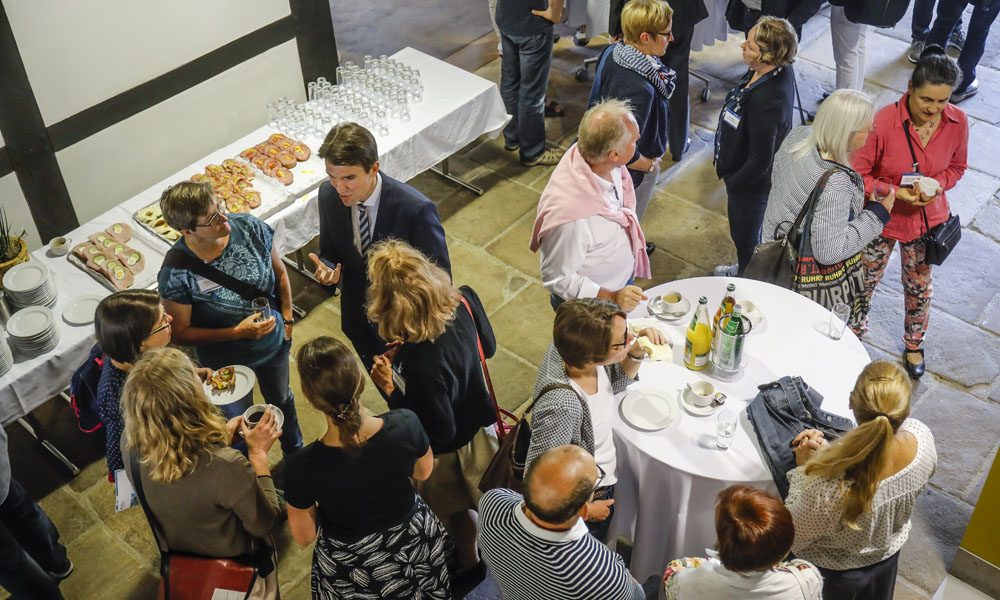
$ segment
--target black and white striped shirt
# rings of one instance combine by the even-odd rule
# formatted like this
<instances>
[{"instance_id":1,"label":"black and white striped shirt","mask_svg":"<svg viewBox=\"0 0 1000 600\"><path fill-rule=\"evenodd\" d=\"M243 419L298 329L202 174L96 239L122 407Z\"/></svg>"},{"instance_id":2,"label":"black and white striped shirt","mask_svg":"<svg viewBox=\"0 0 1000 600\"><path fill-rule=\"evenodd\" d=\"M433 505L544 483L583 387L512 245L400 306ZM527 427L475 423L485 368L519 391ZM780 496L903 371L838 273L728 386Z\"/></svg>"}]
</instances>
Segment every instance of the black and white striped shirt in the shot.
<instances>
[{"instance_id":1,"label":"black and white striped shirt","mask_svg":"<svg viewBox=\"0 0 1000 600\"><path fill-rule=\"evenodd\" d=\"M490 568L505 600L643 600L644 595L641 587L629 574L621 558L588 533L586 526L581 519L570 530L559 532L542 529L530 521L524 512L522 496L510 490L496 489L488 492L482 497L479 507L479 544L482 557Z\"/></svg>"}]
</instances>

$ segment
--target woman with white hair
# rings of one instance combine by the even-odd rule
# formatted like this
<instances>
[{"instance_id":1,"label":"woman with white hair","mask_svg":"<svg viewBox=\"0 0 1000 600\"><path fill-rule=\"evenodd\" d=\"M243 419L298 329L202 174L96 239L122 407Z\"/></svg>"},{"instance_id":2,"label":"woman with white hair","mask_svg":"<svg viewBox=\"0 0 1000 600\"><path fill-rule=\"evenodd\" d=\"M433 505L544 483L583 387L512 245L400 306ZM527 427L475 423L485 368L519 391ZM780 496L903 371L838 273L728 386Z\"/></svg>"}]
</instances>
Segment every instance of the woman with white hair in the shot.
<instances>
[{"instance_id":1,"label":"woman with white hair","mask_svg":"<svg viewBox=\"0 0 1000 600\"><path fill-rule=\"evenodd\" d=\"M853 156L865 143L873 128L875 107L870 97L862 92L844 89L836 91L822 103L812 126L797 127L789 133L775 157L771 187L763 225L762 236L764 243L785 236L824 174L830 169L834 169L821 192L813 212L809 234L812 254L819 268L844 262L852 265L860 261L860 254L867 245L879 236L889 219L894 200L892 193L878 201L866 201L863 178L851 167ZM855 330L862 315L866 313L863 285L846 287L843 294L808 295L830 309L835 302L844 302L851 307L851 327Z\"/></svg>"}]
</instances>

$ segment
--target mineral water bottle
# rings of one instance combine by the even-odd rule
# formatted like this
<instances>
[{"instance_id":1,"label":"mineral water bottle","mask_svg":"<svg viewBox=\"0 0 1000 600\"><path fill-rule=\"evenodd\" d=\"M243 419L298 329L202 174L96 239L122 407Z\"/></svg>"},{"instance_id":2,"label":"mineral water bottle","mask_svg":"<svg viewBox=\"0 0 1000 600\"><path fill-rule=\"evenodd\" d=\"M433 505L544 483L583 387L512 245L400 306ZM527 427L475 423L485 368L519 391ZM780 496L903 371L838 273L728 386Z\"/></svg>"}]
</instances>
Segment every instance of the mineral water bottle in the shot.
<instances>
[{"instance_id":1,"label":"mineral water bottle","mask_svg":"<svg viewBox=\"0 0 1000 600\"><path fill-rule=\"evenodd\" d=\"M737 336L743 332L742 317L742 306L737 304L730 315L721 321L722 335L720 352L717 361L722 363L721 366L726 369L738 369L741 361L742 338Z\"/></svg>"},{"instance_id":2,"label":"mineral water bottle","mask_svg":"<svg viewBox=\"0 0 1000 600\"><path fill-rule=\"evenodd\" d=\"M712 332L707 307L707 298L703 296L699 299L699 304L687 332L686 337L684 356L684 363L687 368L693 370L704 370L708 365L712 339Z\"/></svg>"}]
</instances>

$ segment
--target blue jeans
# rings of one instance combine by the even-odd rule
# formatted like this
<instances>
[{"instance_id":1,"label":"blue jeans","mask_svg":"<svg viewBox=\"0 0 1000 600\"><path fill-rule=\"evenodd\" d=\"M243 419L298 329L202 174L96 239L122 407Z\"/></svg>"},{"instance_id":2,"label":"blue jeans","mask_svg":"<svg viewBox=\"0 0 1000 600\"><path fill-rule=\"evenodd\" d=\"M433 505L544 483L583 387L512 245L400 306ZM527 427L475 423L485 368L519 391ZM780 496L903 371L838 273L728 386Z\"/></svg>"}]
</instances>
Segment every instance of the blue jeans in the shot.
<instances>
[{"instance_id":1,"label":"blue jeans","mask_svg":"<svg viewBox=\"0 0 1000 600\"><path fill-rule=\"evenodd\" d=\"M0 585L12 594L12 598L19 600L64 600L56 582L49 572L65 572L69 565L65 548L58 542L59 534L54 524L17 481L11 479L8 495L0 507Z\"/></svg>"},{"instance_id":2,"label":"blue jeans","mask_svg":"<svg viewBox=\"0 0 1000 600\"><path fill-rule=\"evenodd\" d=\"M914 0L913 7L911 25L911 38L915 40L926 40L931 26L936 0ZM955 26L956 29L961 29L962 25L961 14Z\"/></svg>"},{"instance_id":3,"label":"blue jeans","mask_svg":"<svg viewBox=\"0 0 1000 600\"><path fill-rule=\"evenodd\" d=\"M280 442L283 453L287 456L303 446L303 437L298 423L294 397L289 385L289 365L290 341L285 341L276 354L263 363L249 366L254 372L265 403L274 405L281 409L284 417ZM253 403L252 392L242 399L219 407L227 419L242 415ZM227 364L204 364L215 370ZM241 442L233 445L242 450Z\"/></svg>"},{"instance_id":4,"label":"blue jeans","mask_svg":"<svg viewBox=\"0 0 1000 600\"><path fill-rule=\"evenodd\" d=\"M501 33L502 56L500 89L505 108L511 119L503 132L506 146L520 146L520 158L522 162L529 162L539 157L545 149L544 105L553 47L552 32L548 31L534 36L513 36Z\"/></svg>"},{"instance_id":5,"label":"blue jeans","mask_svg":"<svg viewBox=\"0 0 1000 600\"><path fill-rule=\"evenodd\" d=\"M966 41L958 59L958 64L964 77L956 90L963 91L976 79L976 67L983 54L990 29L1000 10L1000 0L987 0L980 5L974 7L966 37ZM968 4L967 0L939 0L935 22L927 37L927 44L937 44L944 47L948 37L961 17L962 12Z\"/></svg>"}]
</instances>

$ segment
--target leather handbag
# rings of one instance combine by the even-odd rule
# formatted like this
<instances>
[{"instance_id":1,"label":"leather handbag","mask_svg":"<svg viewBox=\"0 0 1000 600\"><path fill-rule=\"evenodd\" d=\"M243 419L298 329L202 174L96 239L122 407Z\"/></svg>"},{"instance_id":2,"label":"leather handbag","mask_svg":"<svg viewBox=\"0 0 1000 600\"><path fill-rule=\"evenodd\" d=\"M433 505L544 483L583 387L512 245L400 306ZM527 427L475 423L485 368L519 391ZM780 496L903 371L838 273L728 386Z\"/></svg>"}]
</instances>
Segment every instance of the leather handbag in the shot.
<instances>
[{"instance_id":1,"label":"leather handbag","mask_svg":"<svg viewBox=\"0 0 1000 600\"><path fill-rule=\"evenodd\" d=\"M491 379L480 337L477 329L477 336L476 338L481 367L489 395L492 401L496 417L496 429L497 437L501 443L512 429L517 421L516 415L507 411L499 406ZM476 319L469 303L465 296L461 294L460 299L475 324Z\"/></svg>"},{"instance_id":2,"label":"leather handbag","mask_svg":"<svg viewBox=\"0 0 1000 600\"><path fill-rule=\"evenodd\" d=\"M214 558L166 550L165 537L157 520L151 511L145 496L138 466L139 458L136 449L130 449L127 462L133 485L161 554L160 566L161 578L157 596L159 600L212 600L216 590L234 591L240 593L245 600L249 597L258 577L258 568L251 563L253 559L249 557L227 558Z\"/></svg>"},{"instance_id":3,"label":"leather handbag","mask_svg":"<svg viewBox=\"0 0 1000 600\"><path fill-rule=\"evenodd\" d=\"M754 249L754 253L745 270L743 276L747 278L765 282L790 290L794 289L794 276L798 269L799 257L803 254L805 237L801 235L803 223L811 216L829 178L836 169L835 167L829 169L822 175L788 231L779 237L777 229L773 241L760 244Z\"/></svg>"},{"instance_id":4,"label":"leather handbag","mask_svg":"<svg viewBox=\"0 0 1000 600\"><path fill-rule=\"evenodd\" d=\"M510 432L502 441L499 449L487 467L479 483L479 489L484 493L492 489L502 488L514 490L520 494L523 490L523 479L526 468L526 462L531 436L531 429L528 418L532 409L539 399L550 391L557 389L568 389L579 397L570 385L558 383L553 383L543 387L525 411L521 419L516 422Z\"/></svg>"},{"instance_id":5,"label":"leather handbag","mask_svg":"<svg viewBox=\"0 0 1000 600\"><path fill-rule=\"evenodd\" d=\"M923 220L927 230L923 237L925 248L925 261L932 265L941 265L961 239L961 223L958 215L949 214L949 218L945 221L932 228L928 227L926 210L922 210Z\"/></svg>"}]
</instances>

